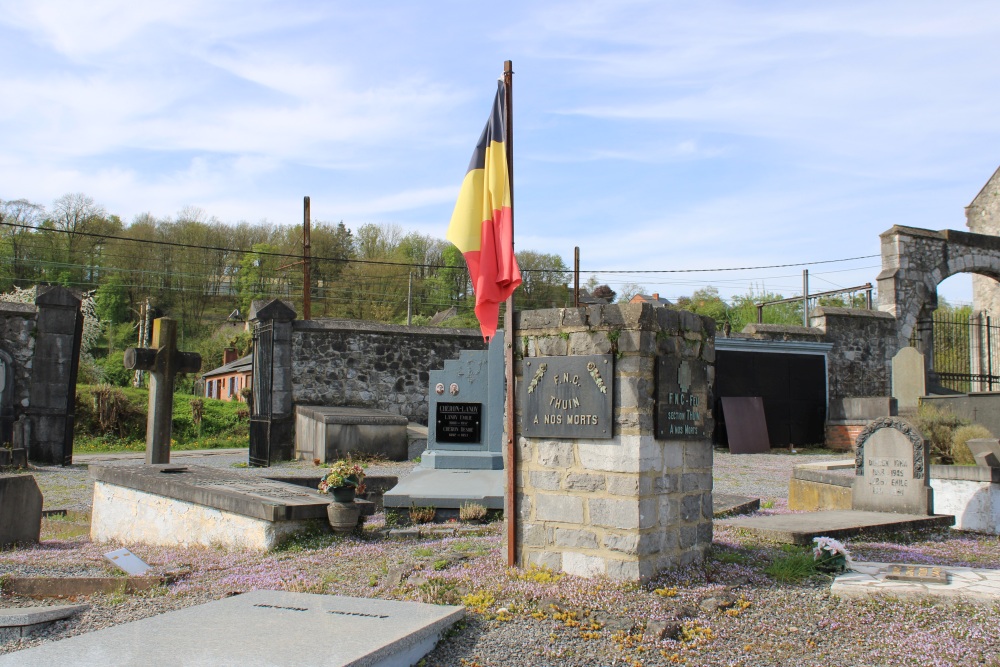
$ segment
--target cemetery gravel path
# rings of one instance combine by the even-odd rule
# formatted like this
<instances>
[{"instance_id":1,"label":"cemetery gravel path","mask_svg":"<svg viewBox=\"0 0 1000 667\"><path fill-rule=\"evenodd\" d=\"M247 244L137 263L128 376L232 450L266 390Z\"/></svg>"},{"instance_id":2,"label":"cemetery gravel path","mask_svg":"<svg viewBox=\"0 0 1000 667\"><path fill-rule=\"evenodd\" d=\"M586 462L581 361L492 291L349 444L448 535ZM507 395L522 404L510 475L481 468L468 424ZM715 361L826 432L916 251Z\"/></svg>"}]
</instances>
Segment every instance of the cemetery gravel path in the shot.
<instances>
[{"instance_id":1,"label":"cemetery gravel path","mask_svg":"<svg viewBox=\"0 0 1000 667\"><path fill-rule=\"evenodd\" d=\"M764 551L742 550L729 534L715 531L720 554L706 567L672 573L649 588L589 582L567 577L555 584L519 583L509 619L494 606L485 613L469 613L460 629L439 643L422 664L426 667L604 666L705 665L735 667L801 665L888 667L898 665L980 665L1000 667L1000 604L974 606L877 600L842 600L829 595L829 579L815 577L798 584L776 584L751 561ZM417 599L441 561L446 561L444 574L469 566L470 592L477 592L476 581L488 588L505 575L501 560L502 540L495 527L491 534L460 548L491 548L489 556L455 556L456 539L363 543L342 577L332 581L326 591L347 595L398 597L398 587L383 587L394 572L380 573L376 588L371 587L372 558L418 566L418 570L402 580ZM200 582L191 582L151 595L93 596L90 610L70 622L60 622L31 639L0 645L1 653L217 599L233 592L233 578L208 569ZM846 458L842 455L781 454L736 456L715 454L715 491L757 497L778 511L786 511L788 482L793 464ZM48 466L34 471L45 496L45 508L90 511L92 483L82 463L65 468ZM89 564L69 562L56 551L18 562L0 550L0 571L24 575L60 570L66 576L99 570L100 547L85 542L77 551L89 556ZM249 475L269 474L272 470L234 468L247 460L245 450L200 456L174 453L177 462L230 468ZM673 616L684 619L688 642L642 640L642 624ZM288 582L297 566L305 570L319 557L316 551L287 552L266 560L286 578L275 586L298 590ZM1000 540L979 536L963 548L981 555L980 567L1000 568ZM393 474L403 477L415 466L409 462L371 466L368 474ZM3 596L0 608L61 603ZM572 618L573 611L585 622L603 609L602 630L589 632ZM317 470L311 463L299 462L278 465L282 472ZM103 458L103 464L136 465L142 458ZM302 665L318 664L306 647L301 647ZM557 601L563 616L546 605ZM539 597L538 591L552 591L553 598Z\"/></svg>"}]
</instances>

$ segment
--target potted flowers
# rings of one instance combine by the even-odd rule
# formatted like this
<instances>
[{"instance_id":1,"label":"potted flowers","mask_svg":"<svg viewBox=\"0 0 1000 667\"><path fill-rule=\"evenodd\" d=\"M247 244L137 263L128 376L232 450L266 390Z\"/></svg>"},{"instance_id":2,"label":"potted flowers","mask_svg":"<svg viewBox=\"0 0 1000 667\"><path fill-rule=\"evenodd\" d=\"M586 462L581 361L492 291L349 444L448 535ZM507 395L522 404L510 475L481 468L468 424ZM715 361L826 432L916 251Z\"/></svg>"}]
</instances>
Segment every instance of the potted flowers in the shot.
<instances>
[{"instance_id":1,"label":"potted flowers","mask_svg":"<svg viewBox=\"0 0 1000 667\"><path fill-rule=\"evenodd\" d=\"M850 554L845 545L836 539L828 537L817 537L812 540L815 544L813 551L814 560L817 570L828 573L841 573L852 564Z\"/></svg>"},{"instance_id":2,"label":"potted flowers","mask_svg":"<svg viewBox=\"0 0 1000 667\"><path fill-rule=\"evenodd\" d=\"M365 476L364 471L360 465L348 461L337 460L330 468L321 480L318 486L318 490L323 493L331 493L336 502L353 502L357 491Z\"/></svg>"}]
</instances>

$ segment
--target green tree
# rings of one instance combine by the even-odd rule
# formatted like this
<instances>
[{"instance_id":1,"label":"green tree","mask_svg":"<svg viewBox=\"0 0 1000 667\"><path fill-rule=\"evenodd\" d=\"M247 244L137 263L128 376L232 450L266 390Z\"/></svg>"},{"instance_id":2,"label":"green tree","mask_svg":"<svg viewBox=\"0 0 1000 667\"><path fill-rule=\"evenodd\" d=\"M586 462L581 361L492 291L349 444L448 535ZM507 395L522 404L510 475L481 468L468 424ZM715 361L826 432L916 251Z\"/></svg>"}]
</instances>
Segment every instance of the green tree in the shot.
<instances>
[{"instance_id":1,"label":"green tree","mask_svg":"<svg viewBox=\"0 0 1000 667\"><path fill-rule=\"evenodd\" d=\"M517 262L522 274L522 284L515 297L515 307L519 310L525 310L566 306L570 298L570 291L567 285L570 278L569 270L559 255L541 253L529 250L524 250L516 253Z\"/></svg>"}]
</instances>

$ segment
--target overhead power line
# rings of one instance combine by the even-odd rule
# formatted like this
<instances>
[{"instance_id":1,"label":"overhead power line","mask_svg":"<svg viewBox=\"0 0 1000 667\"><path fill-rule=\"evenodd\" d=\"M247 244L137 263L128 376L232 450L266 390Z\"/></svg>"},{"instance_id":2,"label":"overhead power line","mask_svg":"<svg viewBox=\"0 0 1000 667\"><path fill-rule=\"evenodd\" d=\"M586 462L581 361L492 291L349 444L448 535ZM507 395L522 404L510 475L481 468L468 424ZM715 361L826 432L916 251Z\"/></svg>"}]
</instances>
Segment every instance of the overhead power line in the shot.
<instances>
[{"instance_id":1,"label":"overhead power line","mask_svg":"<svg viewBox=\"0 0 1000 667\"><path fill-rule=\"evenodd\" d=\"M73 231L49 227L22 224L3 221L0 225L5 226L43 232L52 232L96 238L111 241L120 241L142 243L154 245L242 254L253 253L257 255L301 260L302 254L281 252L251 250L218 246L206 246L154 239L144 239L79 231ZM652 274L724 272L796 267L846 262L879 257L879 255L868 255L847 258L779 264L753 266L687 269L616 270L606 269L587 270L581 269L581 273L596 274ZM398 262L382 260L367 260L347 258L313 256L312 260L414 268L418 267L435 268L462 268L448 265L430 264L418 264L410 262ZM569 273L571 269L522 269L526 272L547 273Z\"/></svg>"}]
</instances>

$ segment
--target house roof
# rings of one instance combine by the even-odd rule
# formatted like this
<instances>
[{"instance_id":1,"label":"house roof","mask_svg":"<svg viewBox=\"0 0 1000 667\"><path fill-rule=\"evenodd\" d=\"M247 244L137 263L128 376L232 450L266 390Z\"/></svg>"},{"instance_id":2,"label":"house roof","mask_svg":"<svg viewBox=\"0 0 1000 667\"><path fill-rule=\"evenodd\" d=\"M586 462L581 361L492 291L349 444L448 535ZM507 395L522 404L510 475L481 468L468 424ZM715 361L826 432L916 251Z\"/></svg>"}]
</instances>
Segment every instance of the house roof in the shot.
<instances>
[{"instance_id":1,"label":"house roof","mask_svg":"<svg viewBox=\"0 0 1000 667\"><path fill-rule=\"evenodd\" d=\"M630 303L640 303L644 302L653 304L655 306L667 306L672 305L670 301L664 298L660 297L658 293L654 293L653 295L637 294L630 300Z\"/></svg>"},{"instance_id":2,"label":"house roof","mask_svg":"<svg viewBox=\"0 0 1000 667\"><path fill-rule=\"evenodd\" d=\"M223 365L206 373L202 374L201 378L206 378L219 375L226 375L239 372L250 372L252 369L252 353Z\"/></svg>"}]
</instances>

